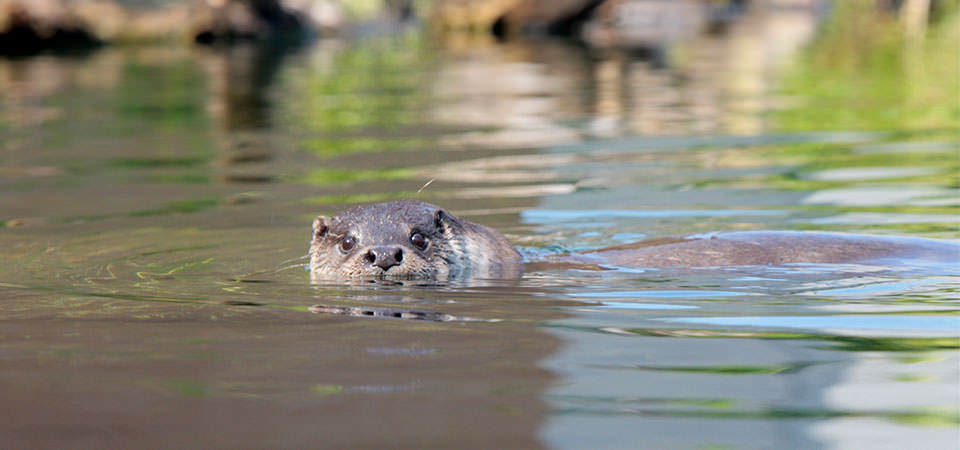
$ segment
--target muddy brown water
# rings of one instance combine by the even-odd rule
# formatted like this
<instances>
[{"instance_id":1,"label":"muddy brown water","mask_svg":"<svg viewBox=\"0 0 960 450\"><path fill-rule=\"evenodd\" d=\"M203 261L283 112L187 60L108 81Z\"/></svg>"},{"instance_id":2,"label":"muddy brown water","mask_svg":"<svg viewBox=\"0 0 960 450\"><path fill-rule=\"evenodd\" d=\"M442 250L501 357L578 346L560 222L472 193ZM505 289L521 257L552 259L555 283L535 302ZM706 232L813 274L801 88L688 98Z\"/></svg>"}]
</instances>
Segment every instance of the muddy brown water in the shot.
<instances>
[{"instance_id":1,"label":"muddy brown water","mask_svg":"<svg viewBox=\"0 0 960 450\"><path fill-rule=\"evenodd\" d=\"M10 448L346 448L701 448L951 448L959 417L957 265L823 265L683 270L530 270L523 279L459 285L311 284L303 266L312 218L358 203L396 198L421 198L504 232L529 259L668 235L742 229L819 229L956 239L955 190L909 178L943 172L937 165L875 164L870 169L828 168L798 175L827 183L783 189L777 175L796 172L795 159L756 158L773 147L821 145L858 155L949 158L957 142L861 131L781 134L771 122L772 66L697 53L688 63L672 67L622 54L597 55L560 43L430 45L414 35L320 44L285 54L253 49L114 48L82 58L41 57L1 61L0 284L0 438ZM408 320L310 312L318 303L333 311L370 308L437 312L455 320ZM714 35L695 48L733 48L739 41Z\"/></svg>"}]
</instances>

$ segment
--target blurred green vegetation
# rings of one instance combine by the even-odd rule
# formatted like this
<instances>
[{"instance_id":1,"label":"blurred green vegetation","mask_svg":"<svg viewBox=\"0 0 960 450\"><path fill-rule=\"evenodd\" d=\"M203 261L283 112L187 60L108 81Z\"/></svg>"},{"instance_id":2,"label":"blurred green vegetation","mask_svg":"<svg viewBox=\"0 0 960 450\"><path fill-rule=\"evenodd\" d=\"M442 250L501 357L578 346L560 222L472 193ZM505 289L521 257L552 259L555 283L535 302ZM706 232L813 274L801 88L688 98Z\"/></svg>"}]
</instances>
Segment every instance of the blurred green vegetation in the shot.
<instances>
[{"instance_id":1,"label":"blurred green vegetation","mask_svg":"<svg viewBox=\"0 0 960 450\"><path fill-rule=\"evenodd\" d=\"M836 169L863 168L893 169L899 167L930 168L930 173L918 174L897 175L895 171L886 176L868 180L872 184L896 184L911 183L950 188L960 188L956 174L960 172L960 160L950 158L951 152L937 151L924 151L918 152L894 151L887 153L876 153L862 152L848 145L799 144L795 145L763 149L760 153L771 161L796 165L787 172L769 177L768 182L777 189L802 190L816 190L861 185L866 181L853 177L847 180L824 180L815 178L816 173Z\"/></svg>"},{"instance_id":2,"label":"blurred green vegetation","mask_svg":"<svg viewBox=\"0 0 960 450\"><path fill-rule=\"evenodd\" d=\"M939 144L916 148L909 142L898 140L851 145L846 143L804 143L754 147L701 149L698 156L703 168L747 168L756 169L753 173L721 172L719 176L692 181L691 186L697 189L769 189L805 192L865 188L894 189L900 187L929 189L930 193L922 197L896 201L883 205L807 204L778 206L820 214L845 214L930 215L927 220L918 223L897 221L859 224L858 230L887 230L915 234L954 234L960 230L954 217L960 213L960 205L955 201L956 189L960 188L960 160L957 156L957 145L938 132L929 133L917 132L918 136L943 140L929 140L924 143ZM807 224L798 225L797 229L849 231L849 224ZM903 138L901 134L893 134L893 138Z\"/></svg>"},{"instance_id":3,"label":"blurred green vegetation","mask_svg":"<svg viewBox=\"0 0 960 450\"><path fill-rule=\"evenodd\" d=\"M379 181L402 180L413 178L417 173L414 169L398 168L371 169L367 170L361 169L324 169L315 169L302 176L295 178L297 181L322 186L333 184L347 184L361 182Z\"/></svg>"},{"instance_id":4,"label":"blurred green vegetation","mask_svg":"<svg viewBox=\"0 0 960 450\"><path fill-rule=\"evenodd\" d=\"M284 117L301 125L304 130L327 133L354 133L370 130L385 130L398 129L422 119L412 111L423 111L428 105L428 99L422 97L423 69L431 65L430 58L422 45L410 41L423 39L417 33L410 33L391 40L382 40L349 47L333 53L331 60L321 69L301 72L291 85L298 95L315 99L306 110L284 111ZM304 139L302 146L311 152L324 155L374 151L382 147L384 140L389 141L389 135L373 139L369 135L330 140L331 135ZM417 142L401 142L400 146L415 145ZM422 70L410 70L411 66Z\"/></svg>"},{"instance_id":5,"label":"blurred green vegetation","mask_svg":"<svg viewBox=\"0 0 960 450\"><path fill-rule=\"evenodd\" d=\"M383 152L421 148L432 142L426 138L402 137L390 137L350 136L345 138L312 138L304 140L301 144L302 148L314 154L325 156L335 156L349 154ZM349 129L350 127L342 123L332 121L317 125L322 126L341 127ZM362 127L371 124L360 121L356 125Z\"/></svg>"},{"instance_id":6,"label":"blurred green vegetation","mask_svg":"<svg viewBox=\"0 0 960 450\"><path fill-rule=\"evenodd\" d=\"M305 203L323 205L333 205L353 203L368 203L413 198L419 195L416 191L392 191L394 192L349 194L314 196L305 200ZM420 195L421 200L428 197Z\"/></svg>"},{"instance_id":7,"label":"blurred green vegetation","mask_svg":"<svg viewBox=\"0 0 960 450\"><path fill-rule=\"evenodd\" d=\"M122 217L142 217L197 213L205 211L223 204L223 200L208 198L197 199L171 202L155 208L130 211L121 213L101 214L96 214L81 216L71 216L52 219L51 221L57 223L63 223L86 222L107 220ZM4 224L0 222L0 228Z\"/></svg>"},{"instance_id":8,"label":"blurred green vegetation","mask_svg":"<svg viewBox=\"0 0 960 450\"><path fill-rule=\"evenodd\" d=\"M955 139L960 113L960 9L956 0L938 2L938 7L924 35L909 35L893 13L880 11L873 0L847 0L833 3L833 14L819 35L793 66L789 67L781 85L782 92L801 102L777 113L779 128L791 131L844 129L849 130L951 130Z\"/></svg>"},{"instance_id":9,"label":"blurred green vegetation","mask_svg":"<svg viewBox=\"0 0 960 450\"><path fill-rule=\"evenodd\" d=\"M156 126L174 128L208 127L208 116L203 103L206 86L202 74L193 61L185 57L164 63L144 62L133 59L126 62L122 69L122 80L117 86L116 116L121 117L142 119Z\"/></svg>"}]
</instances>

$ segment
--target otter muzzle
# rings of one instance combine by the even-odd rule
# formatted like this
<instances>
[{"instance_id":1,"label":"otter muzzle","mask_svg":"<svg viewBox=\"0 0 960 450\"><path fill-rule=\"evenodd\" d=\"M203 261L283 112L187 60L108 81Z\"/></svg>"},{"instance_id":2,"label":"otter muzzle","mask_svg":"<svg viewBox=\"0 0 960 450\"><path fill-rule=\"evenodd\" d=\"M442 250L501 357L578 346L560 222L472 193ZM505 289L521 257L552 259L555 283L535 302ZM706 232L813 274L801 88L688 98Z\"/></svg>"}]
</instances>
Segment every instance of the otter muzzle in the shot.
<instances>
[{"instance_id":1,"label":"otter muzzle","mask_svg":"<svg viewBox=\"0 0 960 450\"><path fill-rule=\"evenodd\" d=\"M403 259L403 250L398 247L376 247L368 250L363 259L371 266L375 266L380 268L384 271L386 271L392 267L400 265Z\"/></svg>"}]
</instances>

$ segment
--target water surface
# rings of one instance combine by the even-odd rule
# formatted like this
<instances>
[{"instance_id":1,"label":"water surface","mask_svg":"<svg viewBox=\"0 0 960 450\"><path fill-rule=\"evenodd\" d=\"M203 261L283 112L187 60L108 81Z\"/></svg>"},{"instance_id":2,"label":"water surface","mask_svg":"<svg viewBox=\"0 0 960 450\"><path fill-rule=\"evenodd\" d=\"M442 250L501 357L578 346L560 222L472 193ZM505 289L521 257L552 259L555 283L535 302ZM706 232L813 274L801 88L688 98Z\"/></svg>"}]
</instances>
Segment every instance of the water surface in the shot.
<instances>
[{"instance_id":1,"label":"water surface","mask_svg":"<svg viewBox=\"0 0 960 450\"><path fill-rule=\"evenodd\" d=\"M666 63L615 52L593 52L556 41L438 46L415 34L354 41L326 41L280 54L274 49L110 48L78 60L47 57L0 61L0 221L0 370L0 435L9 445L35 447L435 447L678 448L954 447L960 420L958 270L955 264L924 266L809 265L697 270L532 270L519 280L463 285L310 284L303 266L311 218L366 201L416 197L503 231L529 259L661 236L722 230L813 229L957 239L956 137L941 129L784 131L778 124L777 70L811 34L814 25L789 15L793 28L744 26L680 49L690 53ZM405 320L329 313L353 308L437 313L447 320ZM790 45L763 50L771 32L792 30ZM325 305L328 313L312 313L311 305Z\"/></svg>"}]
</instances>

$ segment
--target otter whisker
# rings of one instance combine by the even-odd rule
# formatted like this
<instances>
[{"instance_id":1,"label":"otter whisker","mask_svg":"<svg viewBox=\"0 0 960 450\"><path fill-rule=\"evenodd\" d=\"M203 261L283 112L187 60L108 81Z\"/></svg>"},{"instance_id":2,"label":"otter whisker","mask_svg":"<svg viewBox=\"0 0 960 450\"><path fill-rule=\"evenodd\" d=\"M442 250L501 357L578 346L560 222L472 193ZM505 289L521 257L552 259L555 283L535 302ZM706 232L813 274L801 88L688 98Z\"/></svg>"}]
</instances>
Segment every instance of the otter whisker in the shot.
<instances>
[{"instance_id":1,"label":"otter whisker","mask_svg":"<svg viewBox=\"0 0 960 450\"><path fill-rule=\"evenodd\" d=\"M423 185L417 192L418 194L420 193L437 179L436 178L435 176L434 178L432 178Z\"/></svg>"},{"instance_id":2,"label":"otter whisker","mask_svg":"<svg viewBox=\"0 0 960 450\"><path fill-rule=\"evenodd\" d=\"M272 271L275 273L291 269L292 268L307 268L309 265L309 263L302 263L298 264L295 264L275 269Z\"/></svg>"},{"instance_id":3,"label":"otter whisker","mask_svg":"<svg viewBox=\"0 0 960 450\"><path fill-rule=\"evenodd\" d=\"M304 259L308 259L311 255L308 254L304 255L288 259L277 264L285 264L289 263L293 261Z\"/></svg>"}]
</instances>

